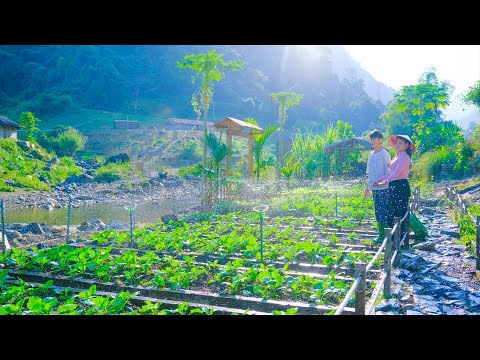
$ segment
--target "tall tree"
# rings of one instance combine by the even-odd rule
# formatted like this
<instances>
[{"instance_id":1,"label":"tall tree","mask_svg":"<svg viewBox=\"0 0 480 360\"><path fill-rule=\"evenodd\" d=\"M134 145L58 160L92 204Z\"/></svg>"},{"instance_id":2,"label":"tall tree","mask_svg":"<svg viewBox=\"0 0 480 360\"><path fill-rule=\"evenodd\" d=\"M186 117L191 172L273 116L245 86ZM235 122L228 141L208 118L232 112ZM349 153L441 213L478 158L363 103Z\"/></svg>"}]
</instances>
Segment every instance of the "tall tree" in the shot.
<instances>
[{"instance_id":1,"label":"tall tree","mask_svg":"<svg viewBox=\"0 0 480 360\"><path fill-rule=\"evenodd\" d=\"M284 164L285 149L283 135L284 137L284 127L287 117L287 110L291 107L299 104L303 97L303 94L298 94L292 91L286 92L272 93L271 96L272 101L279 104L279 135L277 155L277 164L278 174L280 171L280 169Z\"/></svg>"},{"instance_id":2,"label":"tall tree","mask_svg":"<svg viewBox=\"0 0 480 360\"><path fill-rule=\"evenodd\" d=\"M34 131L38 130L38 129L37 125L40 120L37 118L35 116L32 112L22 112L20 116L20 122L19 120L20 125L27 129L26 138L26 140L31 142L35 141L33 134Z\"/></svg>"},{"instance_id":3,"label":"tall tree","mask_svg":"<svg viewBox=\"0 0 480 360\"><path fill-rule=\"evenodd\" d=\"M480 79L476 84L469 89L468 93L464 96L464 100L467 104L471 104L477 106L480 112Z\"/></svg>"},{"instance_id":4,"label":"tall tree","mask_svg":"<svg viewBox=\"0 0 480 360\"><path fill-rule=\"evenodd\" d=\"M204 54L193 54L185 55L182 61L177 61L177 66L181 69L191 69L196 73L192 77L192 84L196 81L200 82L199 88L193 93L192 100L192 105L199 118L203 110L203 165L205 169L207 165L207 128L208 110L212 101L214 93L214 82L222 79L226 70L237 71L242 69L244 65L243 60L233 60L226 62L223 58L223 54L217 54L215 48ZM204 174L204 186L207 178Z\"/></svg>"},{"instance_id":5,"label":"tall tree","mask_svg":"<svg viewBox=\"0 0 480 360\"><path fill-rule=\"evenodd\" d=\"M382 120L386 121L388 133L399 133L393 130L401 128L403 133L412 136L413 140L418 140L420 144L418 148L420 152L428 151L432 147L426 146L428 142L422 142L421 139L427 139L432 136L432 131L434 131L443 120L443 116L442 109L450 104L449 98L454 87L447 81L439 81L435 73L435 68L431 67L420 78L417 85L404 86L395 94L393 99L389 104L386 111L382 116ZM411 128L406 128L403 124L411 124Z\"/></svg>"}]
</instances>

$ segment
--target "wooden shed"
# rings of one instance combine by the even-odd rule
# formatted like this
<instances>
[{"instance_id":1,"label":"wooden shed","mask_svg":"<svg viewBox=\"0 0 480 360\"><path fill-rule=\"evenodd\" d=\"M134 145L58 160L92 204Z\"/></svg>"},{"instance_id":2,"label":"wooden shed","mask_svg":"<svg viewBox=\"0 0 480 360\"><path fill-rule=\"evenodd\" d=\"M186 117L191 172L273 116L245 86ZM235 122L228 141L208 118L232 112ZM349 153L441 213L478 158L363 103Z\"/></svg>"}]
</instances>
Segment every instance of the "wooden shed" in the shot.
<instances>
[{"instance_id":1,"label":"wooden shed","mask_svg":"<svg viewBox=\"0 0 480 360\"><path fill-rule=\"evenodd\" d=\"M138 129L140 128L140 124L139 121L135 120L114 120L114 129Z\"/></svg>"},{"instance_id":2,"label":"wooden shed","mask_svg":"<svg viewBox=\"0 0 480 360\"><path fill-rule=\"evenodd\" d=\"M17 139L17 130L21 128L21 126L17 123L3 116L0 116L0 138L8 138Z\"/></svg>"},{"instance_id":3,"label":"wooden shed","mask_svg":"<svg viewBox=\"0 0 480 360\"><path fill-rule=\"evenodd\" d=\"M247 172L247 176L251 177L253 173L253 131L255 130L256 133L264 133L264 129L261 128L256 125L240 120L231 117L227 117L222 120L214 124L214 128L218 130L222 130L226 131L227 138L226 139L226 143L227 147L231 147L232 143L232 136L239 136L243 137L248 138L248 149ZM226 159L226 171L230 170L231 160L231 155L228 155Z\"/></svg>"}]
</instances>

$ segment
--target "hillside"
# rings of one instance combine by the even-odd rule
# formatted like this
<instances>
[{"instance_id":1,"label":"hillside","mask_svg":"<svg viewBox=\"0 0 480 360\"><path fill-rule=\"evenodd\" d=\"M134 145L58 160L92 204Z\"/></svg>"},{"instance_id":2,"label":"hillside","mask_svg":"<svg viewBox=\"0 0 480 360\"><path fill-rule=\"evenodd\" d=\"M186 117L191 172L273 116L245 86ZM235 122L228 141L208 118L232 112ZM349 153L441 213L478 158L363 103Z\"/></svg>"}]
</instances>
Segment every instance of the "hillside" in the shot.
<instances>
[{"instance_id":1,"label":"hillside","mask_svg":"<svg viewBox=\"0 0 480 360\"><path fill-rule=\"evenodd\" d=\"M50 190L50 186L63 182L68 176L82 173L80 168L75 165L74 160L68 157L58 158L53 154L49 153L39 145L22 141L18 142L12 139L0 139L0 191L15 191L15 188L23 188L31 190Z\"/></svg>"},{"instance_id":2,"label":"hillside","mask_svg":"<svg viewBox=\"0 0 480 360\"><path fill-rule=\"evenodd\" d=\"M224 77L214 85L214 99L209 111L209 119L216 121L227 116L239 118L253 117L264 126L276 122L278 118L278 104L272 102L269 94L284 91L294 91L304 95L301 104L290 109L285 127L287 132L297 129L318 132L339 119L352 123L355 134L361 134L376 124L388 98L388 89L370 76L339 46L265 45L120 45L30 46L2 45L0 49L0 113L14 120L24 111L32 111L41 120L40 129L51 129L59 124L74 126L83 132L88 132L115 118L134 118L143 121L161 121L171 117L196 118L191 103L191 97L195 88L191 80L192 72L179 69L175 64L188 54L204 53L213 48L222 54L225 61L240 59L245 62L245 67L239 72L226 72Z\"/></svg>"},{"instance_id":3,"label":"hillside","mask_svg":"<svg viewBox=\"0 0 480 360\"><path fill-rule=\"evenodd\" d=\"M350 56L342 46L331 46L333 57L336 61L333 61L333 71L341 78L352 76L363 80L365 92L373 99L381 101L386 106L393 97L394 89L387 86L383 83L376 80L372 75L362 68L360 64L351 58Z\"/></svg>"}]
</instances>

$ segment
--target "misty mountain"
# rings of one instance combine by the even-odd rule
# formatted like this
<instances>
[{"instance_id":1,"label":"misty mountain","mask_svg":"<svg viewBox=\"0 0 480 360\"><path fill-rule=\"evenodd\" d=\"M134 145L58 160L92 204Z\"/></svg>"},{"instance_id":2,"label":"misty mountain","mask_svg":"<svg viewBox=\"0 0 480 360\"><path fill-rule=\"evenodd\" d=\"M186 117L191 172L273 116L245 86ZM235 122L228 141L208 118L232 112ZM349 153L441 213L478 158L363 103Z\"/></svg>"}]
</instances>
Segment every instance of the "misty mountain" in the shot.
<instances>
[{"instance_id":1,"label":"misty mountain","mask_svg":"<svg viewBox=\"0 0 480 360\"><path fill-rule=\"evenodd\" d=\"M454 94L451 98L450 105L443 110L445 120L451 120L456 122L462 129L467 130L474 124L476 125L480 125L480 111L476 106L467 104L462 100L461 96Z\"/></svg>"},{"instance_id":2,"label":"misty mountain","mask_svg":"<svg viewBox=\"0 0 480 360\"><path fill-rule=\"evenodd\" d=\"M278 121L278 104L271 102L271 93L293 91L303 95L302 103L289 109L285 126L287 131L301 130L319 132L339 120L351 123L354 132L358 135L380 124L379 117L392 95L393 90L378 82L356 62L349 55L342 46L266 45L44 45L0 45L0 113L16 121L22 111L31 111L47 125L49 118L80 108L123 113L133 118L137 115L190 118L197 118L191 103L192 94L196 89L190 78L194 72L179 69L175 64L188 54L205 53L213 48L222 55L225 61L240 59L245 62L245 67L239 72L226 72L222 81L214 83L214 98L209 113L209 119L216 121L226 116L231 116L241 119L252 116L264 126Z\"/></svg>"},{"instance_id":3,"label":"misty mountain","mask_svg":"<svg viewBox=\"0 0 480 360\"><path fill-rule=\"evenodd\" d=\"M343 46L330 46L332 49L332 54L334 59L333 64L333 70L340 78L349 77L359 78L363 80L365 92L372 98L380 100L385 106L392 99L395 91L393 88L389 87L382 82L376 80L372 75L362 68L360 64L352 58Z\"/></svg>"}]
</instances>

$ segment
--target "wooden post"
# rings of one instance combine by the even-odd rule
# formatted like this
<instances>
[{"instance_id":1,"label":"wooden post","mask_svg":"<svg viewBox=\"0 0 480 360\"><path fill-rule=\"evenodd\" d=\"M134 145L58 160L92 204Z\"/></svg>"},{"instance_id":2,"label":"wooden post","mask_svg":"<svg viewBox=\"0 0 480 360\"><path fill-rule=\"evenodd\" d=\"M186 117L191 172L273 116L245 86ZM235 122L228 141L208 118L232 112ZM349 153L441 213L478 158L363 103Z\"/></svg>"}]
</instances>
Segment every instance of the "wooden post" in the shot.
<instances>
[{"instance_id":1,"label":"wooden post","mask_svg":"<svg viewBox=\"0 0 480 360\"><path fill-rule=\"evenodd\" d=\"M0 201L1 222L1 233L2 241L0 245L0 249L1 249L3 253L11 251L11 247L5 234L5 230L4 211L4 201L2 198Z\"/></svg>"},{"instance_id":2,"label":"wooden post","mask_svg":"<svg viewBox=\"0 0 480 360\"><path fill-rule=\"evenodd\" d=\"M247 177L251 178L253 173L253 134L250 132L248 139L248 160L247 173Z\"/></svg>"},{"instance_id":3,"label":"wooden post","mask_svg":"<svg viewBox=\"0 0 480 360\"><path fill-rule=\"evenodd\" d=\"M230 149L232 145L232 133L230 129L227 129L226 132L227 137L226 138L226 146ZM231 154L228 154L226 157L225 169L227 176L228 176L231 165Z\"/></svg>"},{"instance_id":4,"label":"wooden post","mask_svg":"<svg viewBox=\"0 0 480 360\"><path fill-rule=\"evenodd\" d=\"M394 238L393 245L396 250L397 250L397 254L395 259L394 262L394 267L398 267L400 263L400 251L401 231L401 226L400 222L401 218L399 217L394 217L394 222L396 225L396 230L394 234Z\"/></svg>"},{"instance_id":5,"label":"wooden post","mask_svg":"<svg viewBox=\"0 0 480 360\"><path fill-rule=\"evenodd\" d=\"M410 234L410 227L409 220L410 212L405 220L406 226L405 225L406 235L407 233L404 243L404 248L407 249L409 248Z\"/></svg>"},{"instance_id":6,"label":"wooden post","mask_svg":"<svg viewBox=\"0 0 480 360\"><path fill-rule=\"evenodd\" d=\"M418 211L418 208L420 200L420 187L418 186L416 186L415 191L416 193L415 202L416 200L415 211Z\"/></svg>"},{"instance_id":7,"label":"wooden post","mask_svg":"<svg viewBox=\"0 0 480 360\"><path fill-rule=\"evenodd\" d=\"M366 278L366 264L361 262L355 262L355 277L356 279L359 275L362 276L357 289L355 293L355 315L365 315L366 300L365 296Z\"/></svg>"},{"instance_id":8,"label":"wooden post","mask_svg":"<svg viewBox=\"0 0 480 360\"><path fill-rule=\"evenodd\" d=\"M476 276L480 281L480 216L477 216L476 221Z\"/></svg>"},{"instance_id":9,"label":"wooden post","mask_svg":"<svg viewBox=\"0 0 480 360\"><path fill-rule=\"evenodd\" d=\"M392 245L392 237L391 228L386 228L384 233L387 238L384 257L384 269L386 276L383 290L383 294L386 299L390 299L391 295L390 289L391 285L391 267Z\"/></svg>"},{"instance_id":10,"label":"wooden post","mask_svg":"<svg viewBox=\"0 0 480 360\"><path fill-rule=\"evenodd\" d=\"M231 192L230 186L227 180L230 176L231 158L231 154L228 154L226 158L225 173L225 187L224 191L225 191L224 197L229 199ZM226 145L229 149L231 149L232 143L232 133L230 129L228 129L226 133L227 134Z\"/></svg>"}]
</instances>

